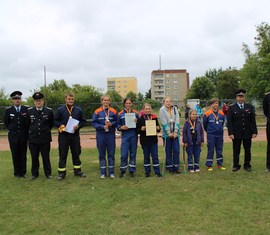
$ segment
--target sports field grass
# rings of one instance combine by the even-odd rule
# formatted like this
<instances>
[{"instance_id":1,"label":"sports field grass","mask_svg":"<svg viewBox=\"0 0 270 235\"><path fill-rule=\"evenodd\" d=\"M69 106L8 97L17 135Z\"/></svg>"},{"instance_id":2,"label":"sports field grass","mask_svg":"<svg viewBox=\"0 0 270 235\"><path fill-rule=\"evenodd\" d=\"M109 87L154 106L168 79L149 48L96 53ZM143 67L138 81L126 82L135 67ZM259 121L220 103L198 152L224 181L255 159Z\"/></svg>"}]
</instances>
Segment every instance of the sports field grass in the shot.
<instances>
[{"instance_id":1,"label":"sports field grass","mask_svg":"<svg viewBox=\"0 0 270 235\"><path fill-rule=\"evenodd\" d=\"M97 149L83 149L82 156L83 170L88 175L85 179L73 177L70 155L68 161L68 173L66 179L62 181L56 180L58 159L56 150L52 150L52 163L54 179L50 180L46 179L41 168L40 177L36 180L28 179L17 179L13 177L11 157L9 152L0 152L0 234L269 234L270 228L270 174L265 172L265 155L266 143L253 142L252 172L248 173L241 169L239 172L233 173L231 169L232 156L231 143L225 145L224 154L226 171L219 171L207 172L204 166L206 146L203 147L200 173L173 175L165 174L164 178L144 177L142 154L141 147L138 148L137 171L135 179L128 176L122 179L118 178L119 166L119 150L116 156L116 179L99 179ZM160 147L160 161L164 155ZM28 158L28 169L30 170L30 158Z\"/></svg>"}]
</instances>

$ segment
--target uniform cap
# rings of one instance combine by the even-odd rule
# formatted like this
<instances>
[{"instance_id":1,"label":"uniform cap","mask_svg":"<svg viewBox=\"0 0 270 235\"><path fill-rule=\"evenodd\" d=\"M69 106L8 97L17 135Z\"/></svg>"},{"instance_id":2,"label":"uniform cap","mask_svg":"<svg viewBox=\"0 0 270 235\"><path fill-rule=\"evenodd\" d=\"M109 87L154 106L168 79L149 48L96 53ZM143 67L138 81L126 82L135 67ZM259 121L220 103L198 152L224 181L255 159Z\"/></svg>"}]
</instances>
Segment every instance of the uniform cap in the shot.
<instances>
[{"instance_id":1,"label":"uniform cap","mask_svg":"<svg viewBox=\"0 0 270 235\"><path fill-rule=\"evenodd\" d=\"M236 96L244 96L246 94L246 90L244 89L238 89L235 93Z\"/></svg>"},{"instance_id":2,"label":"uniform cap","mask_svg":"<svg viewBox=\"0 0 270 235\"><path fill-rule=\"evenodd\" d=\"M44 97L44 95L40 92L35 92L32 97L35 101L36 100L43 99Z\"/></svg>"},{"instance_id":3,"label":"uniform cap","mask_svg":"<svg viewBox=\"0 0 270 235\"><path fill-rule=\"evenodd\" d=\"M12 99L19 98L21 98L22 92L18 91L15 91L11 93L10 96Z\"/></svg>"}]
</instances>

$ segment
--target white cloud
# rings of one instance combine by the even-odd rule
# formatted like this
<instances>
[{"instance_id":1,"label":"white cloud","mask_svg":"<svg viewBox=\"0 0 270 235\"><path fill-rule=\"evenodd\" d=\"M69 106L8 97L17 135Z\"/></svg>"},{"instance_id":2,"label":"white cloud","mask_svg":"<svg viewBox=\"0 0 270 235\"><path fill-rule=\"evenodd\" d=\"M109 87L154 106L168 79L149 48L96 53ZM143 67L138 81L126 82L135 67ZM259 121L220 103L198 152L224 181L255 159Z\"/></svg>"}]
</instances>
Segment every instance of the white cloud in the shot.
<instances>
[{"instance_id":1,"label":"white cloud","mask_svg":"<svg viewBox=\"0 0 270 235\"><path fill-rule=\"evenodd\" d=\"M19 89L23 91L25 95L30 95L30 91L43 85L43 65L47 66L47 79L48 83L56 79L65 79L70 85L75 83L90 84L99 87L106 88L106 78L116 76L136 76L138 80L139 90L144 93L149 89L151 71L159 67L158 56L162 54L162 69L176 68L188 70L191 79L204 75L206 69L233 66L241 68L244 58L241 48L243 42L252 46L256 32L255 26L264 21L268 23L270 17L268 10L270 5L269 1L261 0L234 1L230 0L223 2L211 0L199 1L155 0L139 0L135 1L113 0L90 1L84 0L73 1L69 0L28 0L24 1L14 0L1 2L0 17L0 77L2 82L0 86L5 88L7 92Z\"/></svg>"}]
</instances>

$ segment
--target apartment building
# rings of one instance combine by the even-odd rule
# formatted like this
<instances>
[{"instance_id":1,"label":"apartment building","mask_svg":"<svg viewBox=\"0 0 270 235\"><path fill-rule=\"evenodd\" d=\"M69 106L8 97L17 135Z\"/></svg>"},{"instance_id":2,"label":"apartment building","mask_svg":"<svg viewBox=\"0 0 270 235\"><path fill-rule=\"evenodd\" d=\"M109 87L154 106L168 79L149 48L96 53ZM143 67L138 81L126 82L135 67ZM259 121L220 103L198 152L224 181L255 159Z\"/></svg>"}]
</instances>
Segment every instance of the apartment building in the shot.
<instances>
[{"instance_id":1,"label":"apartment building","mask_svg":"<svg viewBox=\"0 0 270 235\"><path fill-rule=\"evenodd\" d=\"M186 96L187 92L189 88L189 73L184 69L175 69L173 70L153 70L151 74L151 98L160 102L162 102L163 98L167 96L168 96L175 102L179 102L184 100Z\"/></svg>"},{"instance_id":2,"label":"apartment building","mask_svg":"<svg viewBox=\"0 0 270 235\"><path fill-rule=\"evenodd\" d=\"M110 77L112 78L107 78L107 91L116 91L124 98L126 97L127 93L131 91L137 94L138 93L137 82L137 78L135 77Z\"/></svg>"}]
</instances>

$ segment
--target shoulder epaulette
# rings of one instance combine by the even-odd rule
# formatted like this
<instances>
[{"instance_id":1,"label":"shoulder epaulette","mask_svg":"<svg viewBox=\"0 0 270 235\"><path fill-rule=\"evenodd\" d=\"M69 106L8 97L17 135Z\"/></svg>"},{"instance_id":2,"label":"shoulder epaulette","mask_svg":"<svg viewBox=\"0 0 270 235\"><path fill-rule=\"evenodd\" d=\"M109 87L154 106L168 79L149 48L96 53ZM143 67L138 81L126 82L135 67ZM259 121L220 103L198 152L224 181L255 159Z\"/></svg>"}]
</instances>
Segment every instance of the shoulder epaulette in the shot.
<instances>
[{"instance_id":1,"label":"shoulder epaulette","mask_svg":"<svg viewBox=\"0 0 270 235\"><path fill-rule=\"evenodd\" d=\"M266 95L270 94L270 90L269 92L265 93L265 95Z\"/></svg>"},{"instance_id":2,"label":"shoulder epaulette","mask_svg":"<svg viewBox=\"0 0 270 235\"><path fill-rule=\"evenodd\" d=\"M52 110L52 108L48 107L44 107L47 109Z\"/></svg>"},{"instance_id":3,"label":"shoulder epaulette","mask_svg":"<svg viewBox=\"0 0 270 235\"><path fill-rule=\"evenodd\" d=\"M109 107L109 110L115 114L117 114L117 111L113 108Z\"/></svg>"},{"instance_id":4,"label":"shoulder epaulette","mask_svg":"<svg viewBox=\"0 0 270 235\"><path fill-rule=\"evenodd\" d=\"M121 110L118 114L119 115L121 115L124 111L125 110Z\"/></svg>"},{"instance_id":5,"label":"shoulder epaulette","mask_svg":"<svg viewBox=\"0 0 270 235\"><path fill-rule=\"evenodd\" d=\"M4 109L9 109L13 106L9 106Z\"/></svg>"},{"instance_id":6,"label":"shoulder epaulette","mask_svg":"<svg viewBox=\"0 0 270 235\"><path fill-rule=\"evenodd\" d=\"M211 114L212 114L212 110L207 110L209 111L206 111L204 115L207 117Z\"/></svg>"},{"instance_id":7,"label":"shoulder epaulette","mask_svg":"<svg viewBox=\"0 0 270 235\"><path fill-rule=\"evenodd\" d=\"M28 107L28 111L29 110L33 109L33 107Z\"/></svg>"},{"instance_id":8,"label":"shoulder epaulette","mask_svg":"<svg viewBox=\"0 0 270 235\"><path fill-rule=\"evenodd\" d=\"M101 111L103 110L101 106L100 108L96 109L95 112L96 115Z\"/></svg>"},{"instance_id":9,"label":"shoulder epaulette","mask_svg":"<svg viewBox=\"0 0 270 235\"><path fill-rule=\"evenodd\" d=\"M133 109L132 110L133 112L137 114L139 114L139 112L137 110Z\"/></svg>"}]
</instances>

